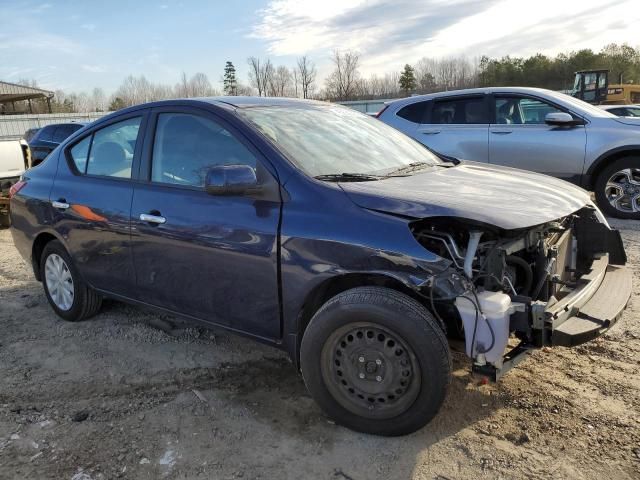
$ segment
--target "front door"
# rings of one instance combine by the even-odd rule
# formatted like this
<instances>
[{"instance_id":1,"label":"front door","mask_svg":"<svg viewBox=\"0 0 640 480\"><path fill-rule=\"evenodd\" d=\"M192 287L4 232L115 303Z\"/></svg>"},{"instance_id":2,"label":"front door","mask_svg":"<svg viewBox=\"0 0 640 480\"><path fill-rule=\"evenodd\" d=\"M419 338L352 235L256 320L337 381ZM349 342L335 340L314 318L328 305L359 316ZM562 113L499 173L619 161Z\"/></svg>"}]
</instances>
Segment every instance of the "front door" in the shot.
<instances>
[{"instance_id":1,"label":"front door","mask_svg":"<svg viewBox=\"0 0 640 480\"><path fill-rule=\"evenodd\" d=\"M150 181L135 186L132 208L133 256L138 286L138 299L159 307L268 338L277 338L280 334L277 257L280 198L262 199L239 195L219 196L209 194L203 189L208 168L218 165L244 164L256 169L258 178L268 174L264 167L265 160L239 133L213 114L200 109L175 107L168 109L155 109L150 124L155 125L141 173Z\"/></svg>"},{"instance_id":2,"label":"front door","mask_svg":"<svg viewBox=\"0 0 640 480\"><path fill-rule=\"evenodd\" d=\"M583 170L586 141L586 134L584 125L568 126L553 126L545 124L545 116L549 113L565 111L556 106L537 98L514 95L496 95L494 104L495 108L495 119L489 130L489 163L539 172L578 183Z\"/></svg>"}]
</instances>

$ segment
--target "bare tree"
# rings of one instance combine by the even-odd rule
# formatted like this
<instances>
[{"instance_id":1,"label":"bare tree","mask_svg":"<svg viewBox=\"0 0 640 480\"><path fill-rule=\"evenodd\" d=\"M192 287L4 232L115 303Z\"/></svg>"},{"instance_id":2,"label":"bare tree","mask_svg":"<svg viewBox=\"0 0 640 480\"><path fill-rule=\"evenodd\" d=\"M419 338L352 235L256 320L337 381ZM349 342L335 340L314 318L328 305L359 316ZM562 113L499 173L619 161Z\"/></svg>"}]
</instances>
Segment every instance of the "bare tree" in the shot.
<instances>
[{"instance_id":1,"label":"bare tree","mask_svg":"<svg viewBox=\"0 0 640 480\"><path fill-rule=\"evenodd\" d=\"M298 76L302 91L303 98L308 98L313 89L313 85L316 79L317 71L314 63L310 61L308 57L305 55L297 59L297 72L296 76ZM296 95L297 97L297 90Z\"/></svg>"},{"instance_id":2,"label":"bare tree","mask_svg":"<svg viewBox=\"0 0 640 480\"><path fill-rule=\"evenodd\" d=\"M433 59L424 57L417 62L415 66L415 73L418 86L418 90L422 93L429 93L435 91L437 87L436 82L436 74L437 62Z\"/></svg>"},{"instance_id":3,"label":"bare tree","mask_svg":"<svg viewBox=\"0 0 640 480\"><path fill-rule=\"evenodd\" d=\"M263 64L261 73L262 81L264 88L265 96L276 96L276 90L274 80L275 73L275 69L273 65L268 58Z\"/></svg>"},{"instance_id":4,"label":"bare tree","mask_svg":"<svg viewBox=\"0 0 640 480\"><path fill-rule=\"evenodd\" d=\"M258 90L258 96L261 96L266 93L266 86L264 82L264 74L263 76L264 67L261 63L260 59L256 57L251 57L247 60L250 68L249 73L249 84Z\"/></svg>"},{"instance_id":5,"label":"bare tree","mask_svg":"<svg viewBox=\"0 0 640 480\"><path fill-rule=\"evenodd\" d=\"M357 53L351 51L341 52L337 50L334 51L332 60L334 64L334 71L326 78L326 92L329 97L336 100L350 100L356 97L358 87L359 73L358 69L359 57Z\"/></svg>"},{"instance_id":6,"label":"bare tree","mask_svg":"<svg viewBox=\"0 0 640 480\"><path fill-rule=\"evenodd\" d=\"M91 110L98 112L106 111L106 97L103 90L100 88L94 88L92 93L91 100Z\"/></svg>"},{"instance_id":7,"label":"bare tree","mask_svg":"<svg viewBox=\"0 0 640 480\"><path fill-rule=\"evenodd\" d=\"M273 72L273 74L270 79L271 93L273 96L282 97L286 96L288 90L291 85L292 79L291 74L287 67L283 66L278 66Z\"/></svg>"},{"instance_id":8,"label":"bare tree","mask_svg":"<svg viewBox=\"0 0 640 480\"><path fill-rule=\"evenodd\" d=\"M213 89L211 84L208 78L204 73L198 72L191 77L188 83L189 87L189 91L192 96L197 97L201 97L208 96L212 95Z\"/></svg>"}]
</instances>

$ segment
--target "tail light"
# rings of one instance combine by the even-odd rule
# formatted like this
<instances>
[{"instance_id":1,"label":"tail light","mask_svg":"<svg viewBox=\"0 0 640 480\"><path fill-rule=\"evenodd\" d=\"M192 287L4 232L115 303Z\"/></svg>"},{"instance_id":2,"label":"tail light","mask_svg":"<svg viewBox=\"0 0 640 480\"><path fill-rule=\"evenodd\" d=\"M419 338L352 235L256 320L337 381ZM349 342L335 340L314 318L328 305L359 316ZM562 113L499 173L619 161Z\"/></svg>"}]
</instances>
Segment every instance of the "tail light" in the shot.
<instances>
[{"instance_id":1,"label":"tail light","mask_svg":"<svg viewBox=\"0 0 640 480\"><path fill-rule=\"evenodd\" d=\"M27 182L25 181L20 180L11 186L9 190L9 198L11 198L17 194L24 186L26 186Z\"/></svg>"},{"instance_id":2,"label":"tail light","mask_svg":"<svg viewBox=\"0 0 640 480\"><path fill-rule=\"evenodd\" d=\"M389 106L390 105L384 105L382 109L375 115L375 118L379 118L382 114Z\"/></svg>"}]
</instances>

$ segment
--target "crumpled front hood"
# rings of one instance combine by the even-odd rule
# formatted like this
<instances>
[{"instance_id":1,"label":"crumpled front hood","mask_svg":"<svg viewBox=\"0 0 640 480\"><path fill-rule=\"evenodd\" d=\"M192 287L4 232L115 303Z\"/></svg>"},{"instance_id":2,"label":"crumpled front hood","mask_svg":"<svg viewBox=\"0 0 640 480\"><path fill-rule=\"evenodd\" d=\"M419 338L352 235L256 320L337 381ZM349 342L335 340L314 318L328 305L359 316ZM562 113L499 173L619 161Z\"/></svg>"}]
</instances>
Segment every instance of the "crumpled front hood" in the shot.
<instances>
[{"instance_id":1,"label":"crumpled front hood","mask_svg":"<svg viewBox=\"0 0 640 480\"><path fill-rule=\"evenodd\" d=\"M465 161L454 167L446 168L437 167L408 177L394 177L378 181L340 183L341 188L359 206L374 210L416 218L439 216L453 216L482 222L506 229L524 228L552 221L575 212L591 202L589 195L586 191L567 182L551 177L521 170Z\"/></svg>"}]
</instances>

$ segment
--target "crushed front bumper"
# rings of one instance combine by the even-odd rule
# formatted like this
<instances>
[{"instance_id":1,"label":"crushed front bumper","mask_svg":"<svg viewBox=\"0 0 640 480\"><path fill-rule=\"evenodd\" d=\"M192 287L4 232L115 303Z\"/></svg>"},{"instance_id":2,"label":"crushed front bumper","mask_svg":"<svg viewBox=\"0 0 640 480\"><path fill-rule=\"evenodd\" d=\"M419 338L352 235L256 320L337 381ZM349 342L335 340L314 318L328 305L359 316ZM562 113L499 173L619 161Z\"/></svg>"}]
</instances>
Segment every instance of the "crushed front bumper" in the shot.
<instances>
[{"instance_id":1,"label":"crushed front bumper","mask_svg":"<svg viewBox=\"0 0 640 480\"><path fill-rule=\"evenodd\" d=\"M609 263L610 257L608 253L596 255L588 273L580 277L578 285L567 295L559 301L549 304L542 302L533 302L525 309L526 315L532 318L532 334L529 340L525 340L505 354L501 367L474 364L472 368L474 372L496 381L523 360L534 350L544 346L558 346L573 347L594 339L602 334L617 322L630 300L632 289L632 276L630 270L623 265L614 265Z\"/></svg>"},{"instance_id":2,"label":"crushed front bumper","mask_svg":"<svg viewBox=\"0 0 640 480\"><path fill-rule=\"evenodd\" d=\"M545 327L550 334L549 343L553 346L563 346L572 347L596 338L613 325L621 316L630 299L632 288L632 278L631 273L625 266L609 265L609 254L604 254L593 262L592 271L580 279L584 283L561 301L549 306L545 311Z\"/></svg>"}]
</instances>

